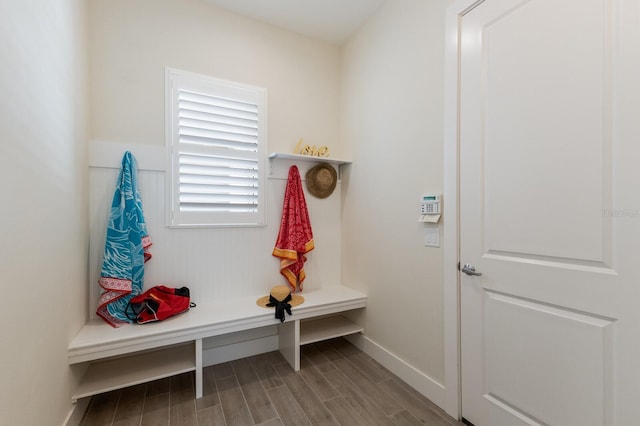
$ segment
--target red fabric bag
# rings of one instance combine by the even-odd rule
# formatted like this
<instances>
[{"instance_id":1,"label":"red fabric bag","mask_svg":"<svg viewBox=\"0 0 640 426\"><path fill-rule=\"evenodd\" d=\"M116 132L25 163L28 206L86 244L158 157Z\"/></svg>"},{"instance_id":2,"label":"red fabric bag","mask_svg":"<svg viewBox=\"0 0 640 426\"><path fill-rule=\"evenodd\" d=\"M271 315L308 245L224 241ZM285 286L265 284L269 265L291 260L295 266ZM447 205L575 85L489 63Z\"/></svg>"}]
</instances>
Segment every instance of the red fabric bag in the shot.
<instances>
[{"instance_id":1,"label":"red fabric bag","mask_svg":"<svg viewBox=\"0 0 640 426\"><path fill-rule=\"evenodd\" d=\"M190 302L190 293L188 287L176 288L172 288L160 285L151 288L145 292L130 299L125 311L126 316L131 320L140 324L152 322L161 321L175 315L185 312L191 307L195 307L194 303Z\"/></svg>"}]
</instances>

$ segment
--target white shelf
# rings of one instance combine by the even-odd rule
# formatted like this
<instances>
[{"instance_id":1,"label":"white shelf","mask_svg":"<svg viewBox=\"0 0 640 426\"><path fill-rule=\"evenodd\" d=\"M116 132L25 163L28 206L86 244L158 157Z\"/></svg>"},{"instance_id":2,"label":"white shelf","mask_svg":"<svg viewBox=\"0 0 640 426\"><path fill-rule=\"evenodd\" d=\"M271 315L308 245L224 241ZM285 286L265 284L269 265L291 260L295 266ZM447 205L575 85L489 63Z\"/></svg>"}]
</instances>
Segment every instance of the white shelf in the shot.
<instances>
[{"instance_id":1,"label":"white shelf","mask_svg":"<svg viewBox=\"0 0 640 426\"><path fill-rule=\"evenodd\" d=\"M364 332L364 328L356 324L341 315L333 316L309 320L300 321L300 346L334 338Z\"/></svg>"},{"instance_id":2,"label":"white shelf","mask_svg":"<svg viewBox=\"0 0 640 426\"><path fill-rule=\"evenodd\" d=\"M338 165L351 164L352 162L348 160L343 160L335 158L329 157L323 157L304 155L274 152L268 155L269 159L273 159L277 158L284 159L296 160L316 162L326 162L332 164Z\"/></svg>"},{"instance_id":3,"label":"white shelf","mask_svg":"<svg viewBox=\"0 0 640 426\"><path fill-rule=\"evenodd\" d=\"M74 400L121 388L151 381L195 370L195 345L191 344L177 346L165 349L141 353L125 357L116 358L90 364L75 394L72 398Z\"/></svg>"}]
</instances>

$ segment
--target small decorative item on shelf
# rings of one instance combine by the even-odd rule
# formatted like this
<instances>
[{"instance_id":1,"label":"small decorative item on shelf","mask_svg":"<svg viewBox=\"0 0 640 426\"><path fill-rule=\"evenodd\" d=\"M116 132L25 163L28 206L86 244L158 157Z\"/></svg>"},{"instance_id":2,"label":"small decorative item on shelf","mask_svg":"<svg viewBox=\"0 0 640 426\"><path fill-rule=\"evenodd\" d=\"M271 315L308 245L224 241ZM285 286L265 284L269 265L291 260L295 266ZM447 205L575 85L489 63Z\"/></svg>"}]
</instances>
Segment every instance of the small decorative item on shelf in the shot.
<instances>
[{"instance_id":1,"label":"small decorative item on shelf","mask_svg":"<svg viewBox=\"0 0 640 426\"><path fill-rule=\"evenodd\" d=\"M315 145L312 146L303 144L303 138L300 138L294 150L294 154L306 155L316 157L329 157L329 147L325 146L316 147Z\"/></svg>"}]
</instances>

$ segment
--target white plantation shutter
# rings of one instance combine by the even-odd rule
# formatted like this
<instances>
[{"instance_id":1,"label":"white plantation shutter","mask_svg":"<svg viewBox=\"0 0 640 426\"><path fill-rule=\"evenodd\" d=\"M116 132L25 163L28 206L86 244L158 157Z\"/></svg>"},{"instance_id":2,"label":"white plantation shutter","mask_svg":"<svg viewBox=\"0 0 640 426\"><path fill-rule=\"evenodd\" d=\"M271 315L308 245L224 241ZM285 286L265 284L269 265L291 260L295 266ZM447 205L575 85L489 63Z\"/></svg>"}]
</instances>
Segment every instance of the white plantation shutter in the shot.
<instances>
[{"instance_id":1,"label":"white plantation shutter","mask_svg":"<svg viewBox=\"0 0 640 426\"><path fill-rule=\"evenodd\" d=\"M173 70L167 70L167 91L170 104L167 109L167 132L171 155L170 226L205 226L264 225L264 185L265 129L266 115L265 90Z\"/></svg>"}]
</instances>

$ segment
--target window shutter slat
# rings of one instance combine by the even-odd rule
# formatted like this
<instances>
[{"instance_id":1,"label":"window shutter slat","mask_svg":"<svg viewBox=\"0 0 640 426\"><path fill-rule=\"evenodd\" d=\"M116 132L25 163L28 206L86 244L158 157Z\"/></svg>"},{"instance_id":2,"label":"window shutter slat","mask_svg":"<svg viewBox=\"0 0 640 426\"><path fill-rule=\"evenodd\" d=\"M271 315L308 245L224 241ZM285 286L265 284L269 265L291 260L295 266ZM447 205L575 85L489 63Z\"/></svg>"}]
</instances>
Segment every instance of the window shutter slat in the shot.
<instances>
[{"instance_id":1,"label":"window shutter slat","mask_svg":"<svg viewBox=\"0 0 640 426\"><path fill-rule=\"evenodd\" d=\"M224 139L214 139L205 137L191 136L185 136L181 136L179 141L185 148L185 150L191 149L195 146L199 145L204 146L233 149L239 151L248 151L255 152L256 148L255 144L249 144L242 142L231 141ZM192 148L186 148L187 145L192 145Z\"/></svg>"},{"instance_id":2,"label":"window shutter slat","mask_svg":"<svg viewBox=\"0 0 640 426\"><path fill-rule=\"evenodd\" d=\"M190 101L180 97L178 103L180 111L184 114L202 114L215 115L224 120L236 121L235 120L241 121L245 120L250 121L255 121L258 115L258 111L243 109L231 108L227 106Z\"/></svg>"},{"instance_id":3,"label":"window shutter slat","mask_svg":"<svg viewBox=\"0 0 640 426\"><path fill-rule=\"evenodd\" d=\"M250 148L257 149L257 135L245 134L238 131L241 129L223 129L219 128L219 130L185 126L180 123L179 134L180 138L186 136L199 137L204 143L215 144L215 141L219 141L224 146L226 141L231 144L236 143L240 143L250 145Z\"/></svg>"},{"instance_id":4,"label":"window shutter slat","mask_svg":"<svg viewBox=\"0 0 640 426\"><path fill-rule=\"evenodd\" d=\"M226 133L234 135L240 135L249 137L253 137L253 141L255 142L258 134L257 127L251 127L235 124L231 124L220 122L216 120L210 120L214 117L202 117L201 119L186 118L182 118L178 121L181 128L201 130L218 131L216 132ZM209 118L209 120L205 119Z\"/></svg>"},{"instance_id":5,"label":"window shutter slat","mask_svg":"<svg viewBox=\"0 0 640 426\"><path fill-rule=\"evenodd\" d=\"M255 187L240 186L230 187L226 185L208 185L189 183L180 183L180 190L181 194L209 194L214 195L222 192L235 195L243 195L257 197L258 193L257 188Z\"/></svg>"},{"instance_id":6,"label":"window shutter slat","mask_svg":"<svg viewBox=\"0 0 640 426\"><path fill-rule=\"evenodd\" d=\"M180 107L180 119L184 119L201 120L207 122L215 122L223 124L244 127L252 130L257 134L258 128L258 116L252 116L249 118L242 118L210 112L188 109Z\"/></svg>"},{"instance_id":7,"label":"window shutter slat","mask_svg":"<svg viewBox=\"0 0 640 426\"><path fill-rule=\"evenodd\" d=\"M203 105L204 107L225 109L231 111L235 111L240 114L243 113L249 113L258 114L258 106L253 103L236 100L214 95L194 92L189 90L181 89L180 88L178 98L181 101L191 101L195 103Z\"/></svg>"},{"instance_id":8,"label":"window shutter slat","mask_svg":"<svg viewBox=\"0 0 640 426\"><path fill-rule=\"evenodd\" d=\"M257 201L257 197L239 194L181 194L181 203L205 206L225 206L242 205L248 208L253 208Z\"/></svg>"},{"instance_id":9,"label":"window shutter slat","mask_svg":"<svg viewBox=\"0 0 640 426\"><path fill-rule=\"evenodd\" d=\"M230 157L220 158L222 156L212 156L204 154L199 154L195 152L191 153L185 153L180 155L180 163L186 166L218 167L223 168L257 170L258 165L257 159L237 158L228 158Z\"/></svg>"},{"instance_id":10,"label":"window shutter slat","mask_svg":"<svg viewBox=\"0 0 640 426\"><path fill-rule=\"evenodd\" d=\"M209 205L205 206L198 204L183 203L181 207L181 213L203 213L207 214L214 213L254 213L254 208L246 208L240 205L226 206L228 205L223 206Z\"/></svg>"}]
</instances>

